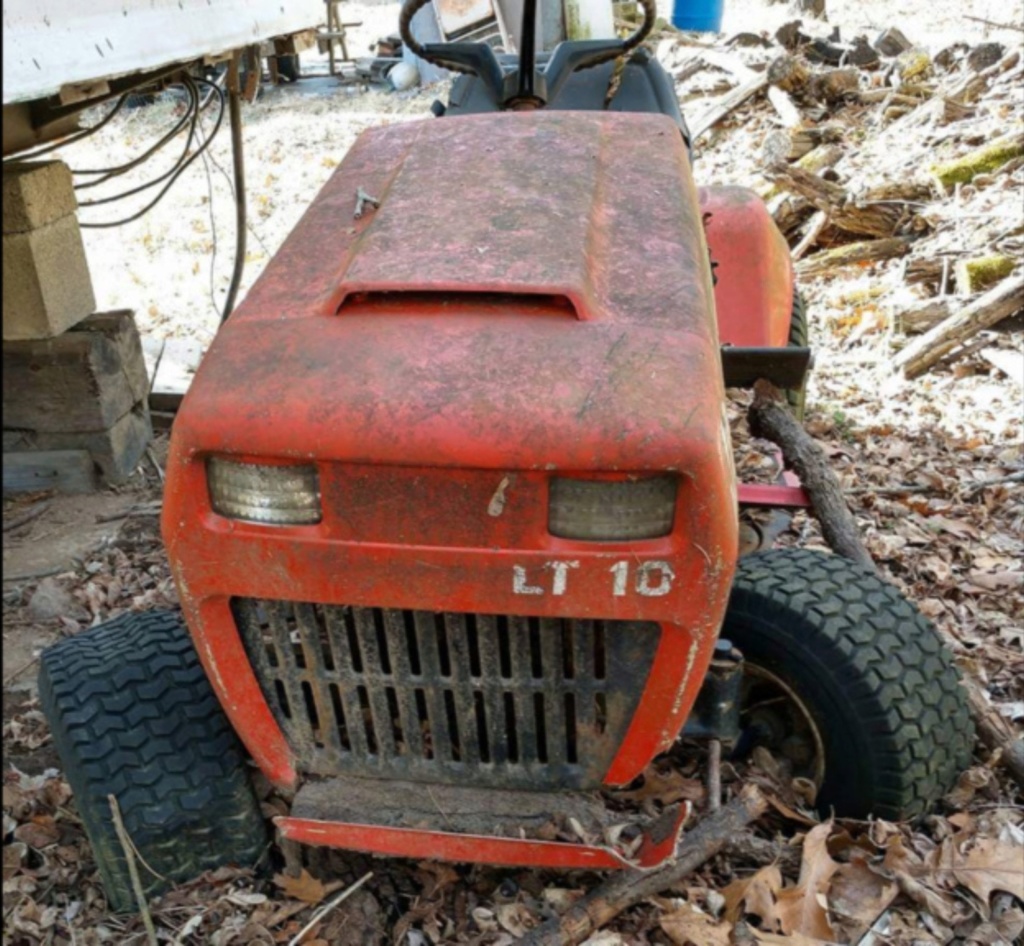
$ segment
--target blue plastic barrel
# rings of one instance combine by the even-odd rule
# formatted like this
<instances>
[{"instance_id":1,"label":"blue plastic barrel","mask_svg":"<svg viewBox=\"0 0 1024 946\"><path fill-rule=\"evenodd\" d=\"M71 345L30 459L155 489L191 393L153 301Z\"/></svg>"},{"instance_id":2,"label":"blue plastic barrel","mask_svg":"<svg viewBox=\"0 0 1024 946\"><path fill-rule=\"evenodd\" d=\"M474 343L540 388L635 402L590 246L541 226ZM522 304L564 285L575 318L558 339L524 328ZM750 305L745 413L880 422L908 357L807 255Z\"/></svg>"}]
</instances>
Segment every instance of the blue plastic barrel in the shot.
<instances>
[{"instance_id":1,"label":"blue plastic barrel","mask_svg":"<svg viewBox=\"0 0 1024 946\"><path fill-rule=\"evenodd\" d=\"M672 23L676 28L686 31L697 31L720 32L724 8L724 0L674 0L672 19Z\"/></svg>"}]
</instances>

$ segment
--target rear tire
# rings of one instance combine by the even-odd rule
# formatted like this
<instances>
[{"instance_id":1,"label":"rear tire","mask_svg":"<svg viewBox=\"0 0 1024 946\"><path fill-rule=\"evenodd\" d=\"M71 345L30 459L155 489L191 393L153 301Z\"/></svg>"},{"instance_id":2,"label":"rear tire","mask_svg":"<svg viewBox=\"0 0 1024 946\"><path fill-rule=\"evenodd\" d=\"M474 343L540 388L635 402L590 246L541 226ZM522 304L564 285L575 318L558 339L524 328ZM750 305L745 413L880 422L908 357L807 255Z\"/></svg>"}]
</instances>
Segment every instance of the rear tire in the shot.
<instances>
[{"instance_id":1,"label":"rear tire","mask_svg":"<svg viewBox=\"0 0 1024 946\"><path fill-rule=\"evenodd\" d=\"M226 864L253 866L265 850L267 833L248 773L245 755L215 696L179 616L170 612L130 613L55 644L42 654L39 682L41 703L91 845L110 904L118 912L136 908L126 861L112 822L109 795L115 795L127 831L143 860L138 869L148 897L168 887L144 865L171 881L181 881Z\"/></svg>"},{"instance_id":2,"label":"rear tire","mask_svg":"<svg viewBox=\"0 0 1024 946\"><path fill-rule=\"evenodd\" d=\"M747 555L740 560L721 634L741 650L748 665L768 672L789 688L808 712L824 747L824 770L817 801L822 811L859 819L872 815L893 820L921 815L952 787L959 773L970 764L973 734L966 698L950 656L933 627L896 590L867 569L839 557L803 550L775 550ZM749 705L743 709L745 725L752 718Z\"/></svg>"},{"instance_id":3,"label":"rear tire","mask_svg":"<svg viewBox=\"0 0 1024 946\"><path fill-rule=\"evenodd\" d=\"M793 301L790 328L787 346L800 348L809 347L809 332L806 303L801 293L794 288ZM789 406L796 419L801 421L804 419L806 404L807 374L805 374L798 388L787 390L786 395Z\"/></svg>"}]
</instances>

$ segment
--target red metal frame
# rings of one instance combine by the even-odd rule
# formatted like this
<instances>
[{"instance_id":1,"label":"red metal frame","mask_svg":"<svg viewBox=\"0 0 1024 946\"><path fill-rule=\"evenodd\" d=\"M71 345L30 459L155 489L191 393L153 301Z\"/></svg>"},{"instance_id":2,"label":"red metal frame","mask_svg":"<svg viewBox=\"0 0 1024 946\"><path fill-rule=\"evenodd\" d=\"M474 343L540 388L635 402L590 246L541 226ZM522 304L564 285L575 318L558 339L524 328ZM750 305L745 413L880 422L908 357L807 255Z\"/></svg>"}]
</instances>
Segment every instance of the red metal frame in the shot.
<instances>
[{"instance_id":1,"label":"red metal frame","mask_svg":"<svg viewBox=\"0 0 1024 946\"><path fill-rule=\"evenodd\" d=\"M666 117L615 113L532 112L397 125L365 133L213 343L175 421L168 465L163 530L184 613L202 662L229 719L270 782L295 789L302 773L260 690L231 615L232 596L399 608L656 621L663 633L637 709L604 783L626 785L675 740L700 689L726 607L737 553L737 497L701 211L678 128ZM548 485L553 475L620 478L670 471L680 474L677 519L671 535L636 543L593 543L555 538L547 530ZM228 520L212 512L204 465L211 454L255 462L316 463L325 513L316 526L274 527ZM489 861L535 854L549 864L577 856L565 846L404 833L286 819L281 826L298 838L389 853L465 854ZM353 221L353 197L359 187L382 198L380 208ZM743 296L754 310L764 287L745 278ZM770 226L736 201L752 227ZM732 210L715 210L720 231Z\"/></svg>"},{"instance_id":2,"label":"red metal frame","mask_svg":"<svg viewBox=\"0 0 1024 946\"><path fill-rule=\"evenodd\" d=\"M375 855L488 864L509 867L530 867L539 865L554 869L589 869L598 870L635 868L653 869L663 863L674 853L691 809L689 802L681 806L672 829L659 842L645 837L635 859L629 861L611 848L595 845L461 834L370 825L330 822L291 817L278 817L273 820L284 838L308 845L338 847Z\"/></svg>"},{"instance_id":3,"label":"red metal frame","mask_svg":"<svg viewBox=\"0 0 1024 946\"><path fill-rule=\"evenodd\" d=\"M740 506L750 506L768 508L810 508L811 504L808 496L802 485L784 485L740 484L738 488L738 500Z\"/></svg>"}]
</instances>

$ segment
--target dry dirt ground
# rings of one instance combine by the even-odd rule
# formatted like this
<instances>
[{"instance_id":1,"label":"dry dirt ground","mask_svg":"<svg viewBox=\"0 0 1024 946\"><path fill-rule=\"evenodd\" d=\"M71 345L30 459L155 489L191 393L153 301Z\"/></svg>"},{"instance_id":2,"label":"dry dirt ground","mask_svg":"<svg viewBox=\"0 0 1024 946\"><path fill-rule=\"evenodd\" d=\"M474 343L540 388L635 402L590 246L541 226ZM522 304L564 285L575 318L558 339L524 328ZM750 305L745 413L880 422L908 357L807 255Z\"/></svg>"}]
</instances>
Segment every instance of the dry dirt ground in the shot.
<instances>
[{"instance_id":1,"label":"dry dirt ground","mask_svg":"<svg viewBox=\"0 0 1024 946\"><path fill-rule=\"evenodd\" d=\"M987 332L972 352L908 382L890 369L893 353L907 343L900 313L952 288L907 281L915 259L950 259L997 250L1019 257L1024 244L1024 169L1012 165L947 193L937 190L910 209L922 223L909 258L801 277L817 359L809 393L808 429L828 450L872 554L886 574L936 623L963 669L982 682L997 713L1020 730L1024 721L1024 486L1011 478L1024 470L1022 331L1019 319ZM865 943L1018 943L1024 921L1024 808L994 756L979 749L974 765L933 817L915 826L816 822L772 759L762 758L745 774L771 789L779 804L758 832L774 844L777 868L755 858L717 858L678 889L628 912L590 942L607 946L620 943L857 942L874 925ZM176 596L156 530L164 438L127 486L88 497L26 497L4 504L4 943L145 943L139 919L110 915L33 691L39 648L126 610L175 606ZM330 892L372 870L370 883L310 933L309 943L505 943L594 885L593 876L460 869L336 857L315 859L302 879L229 870L180 889L152 906L163 941L190 944L288 943ZM230 275L233 241L229 146L223 134L150 214L120 229L87 231L86 243L101 308L133 308L146 336L210 341ZM253 281L363 128L422 118L443 88L394 93L310 78L291 88L270 89L245 112L251 227L244 291ZM928 165L1022 127L1024 81L1019 64L995 79L968 114L949 124L919 118L926 105L902 114L844 101L813 121L837 123L842 152L833 177L856 194L880 183L927 177ZM806 31L824 37L837 24L844 40L894 25L933 56L955 43L1002 42L1004 55L1021 49L1022 33L981 23L1021 24L1020 2L830 2L828 24L803 16ZM701 139L694 152L698 183L745 183L772 197L764 145L781 124L763 98L752 100ZM125 114L66 155L73 168L104 168L140 151L176 118L179 105L163 100ZM640 790L649 805L704 798L699 755L654 772ZM788 6L744 0L728 4L722 40L742 31L772 34L795 15ZM737 82L725 69L704 69L679 85L687 114L696 115ZM397 4L345 5L345 18L364 21L353 42L356 55L394 28ZM771 453L748 436L739 411L734 424L741 476L752 480L773 471ZM950 65L930 69L922 102L966 75L961 49ZM675 74L698 47L667 35L655 47ZM796 516L781 542L822 547L814 520ZM82 220L110 220L136 208L130 201L81 210ZM753 66L780 53L718 45ZM50 503L38 517L11 529L9 524L40 502ZM850 240L826 229L818 251ZM947 868L950 849L969 859L962 871ZM119 184L142 183L152 167L120 177ZM863 75L861 89L879 89L878 71ZM306 71L322 70L322 57L304 56ZM741 774L726 768L726 788L733 791Z\"/></svg>"}]
</instances>

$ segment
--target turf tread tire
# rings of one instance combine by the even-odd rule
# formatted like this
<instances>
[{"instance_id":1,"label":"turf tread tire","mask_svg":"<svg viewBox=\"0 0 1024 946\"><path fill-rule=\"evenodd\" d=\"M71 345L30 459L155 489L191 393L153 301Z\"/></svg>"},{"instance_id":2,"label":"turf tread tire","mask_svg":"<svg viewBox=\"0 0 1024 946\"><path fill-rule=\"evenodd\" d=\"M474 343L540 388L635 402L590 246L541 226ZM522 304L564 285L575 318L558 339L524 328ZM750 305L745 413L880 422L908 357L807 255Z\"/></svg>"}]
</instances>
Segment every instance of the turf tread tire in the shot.
<instances>
[{"instance_id":1,"label":"turf tread tire","mask_svg":"<svg viewBox=\"0 0 1024 946\"><path fill-rule=\"evenodd\" d=\"M922 815L952 787L959 773L970 764L974 737L966 696L951 658L934 628L897 590L868 569L840 557L806 550L772 550L744 556L739 561L722 635L738 646L748 660L776 674L805 701L825 741L825 779L818 798L821 808L848 817L876 816L895 820Z\"/></svg>"},{"instance_id":2,"label":"turf tread tire","mask_svg":"<svg viewBox=\"0 0 1024 946\"><path fill-rule=\"evenodd\" d=\"M169 881L182 881L223 865L253 866L266 849L267 833L248 773L246 756L207 680L187 631L176 612L130 613L61 641L43 652L39 677L40 699L111 905L118 912L136 908L124 854L112 823L108 795L115 795L127 831L146 864ZM168 886L140 864L141 880L148 896L156 895Z\"/></svg>"},{"instance_id":3,"label":"turf tread tire","mask_svg":"<svg viewBox=\"0 0 1024 946\"><path fill-rule=\"evenodd\" d=\"M791 319L787 346L800 348L809 347L809 329L806 302L800 291L794 287ZM787 402L794 416L801 422L804 418L806 406L807 378L806 373L800 386L786 391Z\"/></svg>"}]
</instances>

